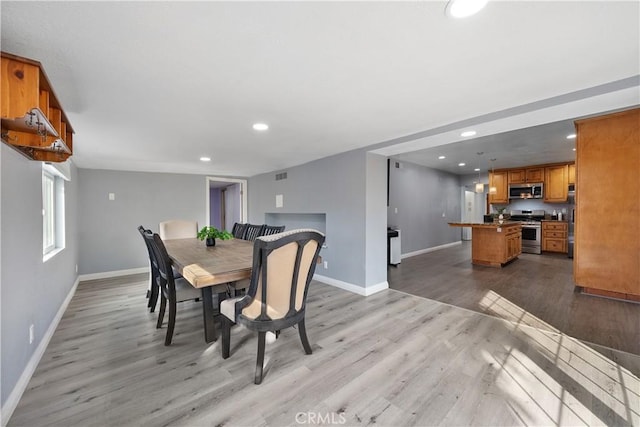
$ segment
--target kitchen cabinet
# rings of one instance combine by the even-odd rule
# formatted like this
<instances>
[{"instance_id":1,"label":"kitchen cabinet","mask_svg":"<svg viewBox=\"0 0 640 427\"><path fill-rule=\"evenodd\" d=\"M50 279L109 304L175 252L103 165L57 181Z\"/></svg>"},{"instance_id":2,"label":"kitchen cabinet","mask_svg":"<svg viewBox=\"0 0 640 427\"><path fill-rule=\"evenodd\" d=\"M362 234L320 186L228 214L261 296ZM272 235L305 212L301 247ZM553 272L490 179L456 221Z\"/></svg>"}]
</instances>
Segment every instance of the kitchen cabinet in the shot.
<instances>
[{"instance_id":1,"label":"kitchen cabinet","mask_svg":"<svg viewBox=\"0 0 640 427\"><path fill-rule=\"evenodd\" d=\"M544 194L543 198L545 203L566 203L568 196L568 189L569 179L568 164L545 167Z\"/></svg>"},{"instance_id":2,"label":"kitchen cabinet","mask_svg":"<svg viewBox=\"0 0 640 427\"><path fill-rule=\"evenodd\" d=\"M490 189L489 198L489 203L494 204L509 204L508 193L508 171L495 171L489 173L489 185ZM495 188L495 193L491 192L491 188Z\"/></svg>"},{"instance_id":3,"label":"kitchen cabinet","mask_svg":"<svg viewBox=\"0 0 640 427\"><path fill-rule=\"evenodd\" d=\"M522 235L521 228L510 227L506 229L507 231L505 235L506 243L506 250L507 260L512 260L519 256L522 252Z\"/></svg>"},{"instance_id":4,"label":"kitchen cabinet","mask_svg":"<svg viewBox=\"0 0 640 427\"><path fill-rule=\"evenodd\" d=\"M539 183L543 182L544 178L544 167L533 167L535 168L511 169L508 172L508 184L527 183Z\"/></svg>"},{"instance_id":5,"label":"kitchen cabinet","mask_svg":"<svg viewBox=\"0 0 640 427\"><path fill-rule=\"evenodd\" d=\"M520 222L506 222L501 225L497 223L449 223L450 226L457 227L472 227L472 264L494 267L502 267L507 263L515 259L522 253L521 226Z\"/></svg>"},{"instance_id":6,"label":"kitchen cabinet","mask_svg":"<svg viewBox=\"0 0 640 427\"><path fill-rule=\"evenodd\" d=\"M577 136L576 143L576 166L579 173L576 177L577 200L576 209L574 259L574 282L588 293L640 301L640 222L637 217L640 210L640 108L634 108L627 111L576 121Z\"/></svg>"},{"instance_id":7,"label":"kitchen cabinet","mask_svg":"<svg viewBox=\"0 0 640 427\"><path fill-rule=\"evenodd\" d=\"M568 165L568 172L569 176L568 183L571 184L575 184L576 180L576 168L575 163Z\"/></svg>"},{"instance_id":8,"label":"kitchen cabinet","mask_svg":"<svg viewBox=\"0 0 640 427\"><path fill-rule=\"evenodd\" d=\"M72 140L74 132L66 116L40 63L35 61L2 52L1 57L1 91L0 103L1 131L2 141L14 148L30 159L51 162L63 162L72 154Z\"/></svg>"},{"instance_id":9,"label":"kitchen cabinet","mask_svg":"<svg viewBox=\"0 0 640 427\"><path fill-rule=\"evenodd\" d=\"M567 239L568 235L568 223L559 221L542 221L542 251L551 252L568 253L568 243Z\"/></svg>"}]
</instances>

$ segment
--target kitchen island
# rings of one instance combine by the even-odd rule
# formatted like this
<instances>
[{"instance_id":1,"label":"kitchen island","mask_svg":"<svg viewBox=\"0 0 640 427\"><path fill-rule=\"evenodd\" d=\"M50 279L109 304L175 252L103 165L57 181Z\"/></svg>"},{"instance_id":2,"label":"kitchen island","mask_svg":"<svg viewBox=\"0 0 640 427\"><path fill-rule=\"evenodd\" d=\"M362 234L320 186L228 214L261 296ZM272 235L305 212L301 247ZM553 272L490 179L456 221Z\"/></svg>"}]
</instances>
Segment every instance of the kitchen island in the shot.
<instances>
[{"instance_id":1,"label":"kitchen island","mask_svg":"<svg viewBox=\"0 0 640 427\"><path fill-rule=\"evenodd\" d=\"M501 224L497 223L449 223L450 226L457 227L472 227L472 264L495 267L501 267L518 257L522 252L521 223L507 221Z\"/></svg>"}]
</instances>

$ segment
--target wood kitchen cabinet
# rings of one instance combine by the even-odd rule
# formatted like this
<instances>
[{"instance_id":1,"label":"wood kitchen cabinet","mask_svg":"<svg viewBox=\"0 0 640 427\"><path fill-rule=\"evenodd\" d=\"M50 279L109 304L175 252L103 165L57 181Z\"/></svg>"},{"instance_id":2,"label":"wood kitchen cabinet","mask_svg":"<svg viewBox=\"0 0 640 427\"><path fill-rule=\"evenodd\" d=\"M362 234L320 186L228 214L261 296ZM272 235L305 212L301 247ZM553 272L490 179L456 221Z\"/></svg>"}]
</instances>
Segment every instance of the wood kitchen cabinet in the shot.
<instances>
[{"instance_id":1,"label":"wood kitchen cabinet","mask_svg":"<svg viewBox=\"0 0 640 427\"><path fill-rule=\"evenodd\" d=\"M40 63L39 62L2 52L1 57L1 82L0 111L2 131L2 141L8 144L30 159L51 162L63 162L72 154L72 140L74 132L58 100Z\"/></svg>"},{"instance_id":2,"label":"wood kitchen cabinet","mask_svg":"<svg viewBox=\"0 0 640 427\"><path fill-rule=\"evenodd\" d=\"M545 166L544 195L544 202L553 203L566 203L568 196L569 172L567 163L563 165Z\"/></svg>"},{"instance_id":3,"label":"wood kitchen cabinet","mask_svg":"<svg viewBox=\"0 0 640 427\"><path fill-rule=\"evenodd\" d=\"M640 108L635 108L627 111L576 121L577 136L576 145L576 209L574 263L574 281L584 292L640 301L640 223L638 215L640 211L640 137Z\"/></svg>"},{"instance_id":4,"label":"wood kitchen cabinet","mask_svg":"<svg viewBox=\"0 0 640 427\"><path fill-rule=\"evenodd\" d=\"M506 222L501 225L497 223L449 223L450 226L457 227L472 227L472 264L493 267L501 267L515 259L522 253L521 224L518 222Z\"/></svg>"},{"instance_id":5,"label":"wood kitchen cabinet","mask_svg":"<svg viewBox=\"0 0 640 427\"><path fill-rule=\"evenodd\" d=\"M568 183L571 184L575 184L576 180L576 167L574 163L568 165L568 172L569 176Z\"/></svg>"},{"instance_id":6,"label":"wood kitchen cabinet","mask_svg":"<svg viewBox=\"0 0 640 427\"><path fill-rule=\"evenodd\" d=\"M551 252L568 253L568 243L567 239L568 235L568 222L552 221L542 221L542 251Z\"/></svg>"},{"instance_id":7,"label":"wood kitchen cabinet","mask_svg":"<svg viewBox=\"0 0 640 427\"><path fill-rule=\"evenodd\" d=\"M490 189L495 187L495 194L490 191L489 196L489 203L494 204L509 204L508 191L508 171L504 171L495 171L489 173L489 185Z\"/></svg>"},{"instance_id":8,"label":"wood kitchen cabinet","mask_svg":"<svg viewBox=\"0 0 640 427\"><path fill-rule=\"evenodd\" d=\"M506 250L507 260L511 260L519 256L522 252L522 235L521 228L516 228L512 227L507 229L505 237L506 241Z\"/></svg>"},{"instance_id":9,"label":"wood kitchen cabinet","mask_svg":"<svg viewBox=\"0 0 640 427\"><path fill-rule=\"evenodd\" d=\"M540 183L544 181L544 167L533 167L535 168L511 169L508 172L508 184L527 183Z\"/></svg>"}]
</instances>

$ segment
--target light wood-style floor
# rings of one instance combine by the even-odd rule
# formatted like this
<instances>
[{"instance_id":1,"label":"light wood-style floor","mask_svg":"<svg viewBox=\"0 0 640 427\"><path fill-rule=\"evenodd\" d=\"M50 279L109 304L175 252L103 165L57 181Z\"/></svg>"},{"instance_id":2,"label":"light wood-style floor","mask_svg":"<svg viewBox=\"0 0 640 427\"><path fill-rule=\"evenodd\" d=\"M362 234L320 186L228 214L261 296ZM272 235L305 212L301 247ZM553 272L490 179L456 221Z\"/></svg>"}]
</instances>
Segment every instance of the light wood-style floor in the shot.
<instances>
[{"instance_id":1,"label":"light wood-style floor","mask_svg":"<svg viewBox=\"0 0 640 427\"><path fill-rule=\"evenodd\" d=\"M640 425L640 357L619 353L629 370L568 335L505 320L389 289L365 298L313 281L307 308L307 330L314 352L305 356L295 329L284 330L276 342L267 345L267 372L262 386L252 384L257 340L251 331L232 328L230 359L222 360L218 343L204 343L200 304L191 302L180 304L173 344L169 348L163 345L165 329L155 330L156 315L145 310L146 276L137 276L81 283L8 425L13 426L198 426L367 425L392 426L415 425ZM521 308L502 298L493 302L495 310L525 315Z\"/></svg>"},{"instance_id":2,"label":"light wood-style floor","mask_svg":"<svg viewBox=\"0 0 640 427\"><path fill-rule=\"evenodd\" d=\"M391 288L468 309L554 331L559 331L576 338L602 346L640 355L640 304L582 294L574 285L572 260L561 254L523 254L516 260L501 269L471 265L471 242L464 242L460 245L406 259L397 267L388 267L388 280ZM527 315L519 319L519 312L513 313L495 309L494 302L498 299L505 299L525 310Z\"/></svg>"}]
</instances>

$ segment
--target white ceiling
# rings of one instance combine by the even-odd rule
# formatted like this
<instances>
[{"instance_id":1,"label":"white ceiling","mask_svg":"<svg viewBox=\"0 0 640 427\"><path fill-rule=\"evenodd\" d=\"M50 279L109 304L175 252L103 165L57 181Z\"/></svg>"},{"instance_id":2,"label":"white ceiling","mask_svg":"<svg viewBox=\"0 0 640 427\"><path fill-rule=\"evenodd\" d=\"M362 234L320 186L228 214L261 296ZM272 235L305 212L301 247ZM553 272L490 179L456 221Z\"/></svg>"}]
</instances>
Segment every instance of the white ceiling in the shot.
<instances>
[{"instance_id":1,"label":"white ceiling","mask_svg":"<svg viewBox=\"0 0 640 427\"><path fill-rule=\"evenodd\" d=\"M474 169L479 168L483 174L492 168L516 167L558 162L569 162L575 160L575 139L567 139L567 135L576 134L572 119L558 122L475 138L471 140L458 142L396 155L399 159L460 175L477 173ZM438 158L445 155L445 159ZM458 165L464 162L464 166Z\"/></svg>"},{"instance_id":2,"label":"white ceiling","mask_svg":"<svg viewBox=\"0 0 640 427\"><path fill-rule=\"evenodd\" d=\"M388 148L386 155L435 145L424 137L431 130L476 121L502 111L512 111L509 131L532 124L512 108L552 100L547 103L561 105L563 95L626 79L627 90L609 90L607 109L639 104L637 78L640 73L639 1L587 1L492 1L478 15L464 20L452 20L444 15L445 1L398 2L13 2L1 1L1 50L41 61L76 131L73 158L78 167L243 176L282 169L340 152L372 145ZM524 135L508 149L537 159ZM256 133L250 126L258 120L270 124L269 132ZM577 117L572 111L564 111L563 117L548 117L541 124ZM472 153L496 149L488 138L486 150L472 149ZM201 155L213 158L209 164L198 161ZM440 138L438 144L454 142Z\"/></svg>"}]
</instances>

